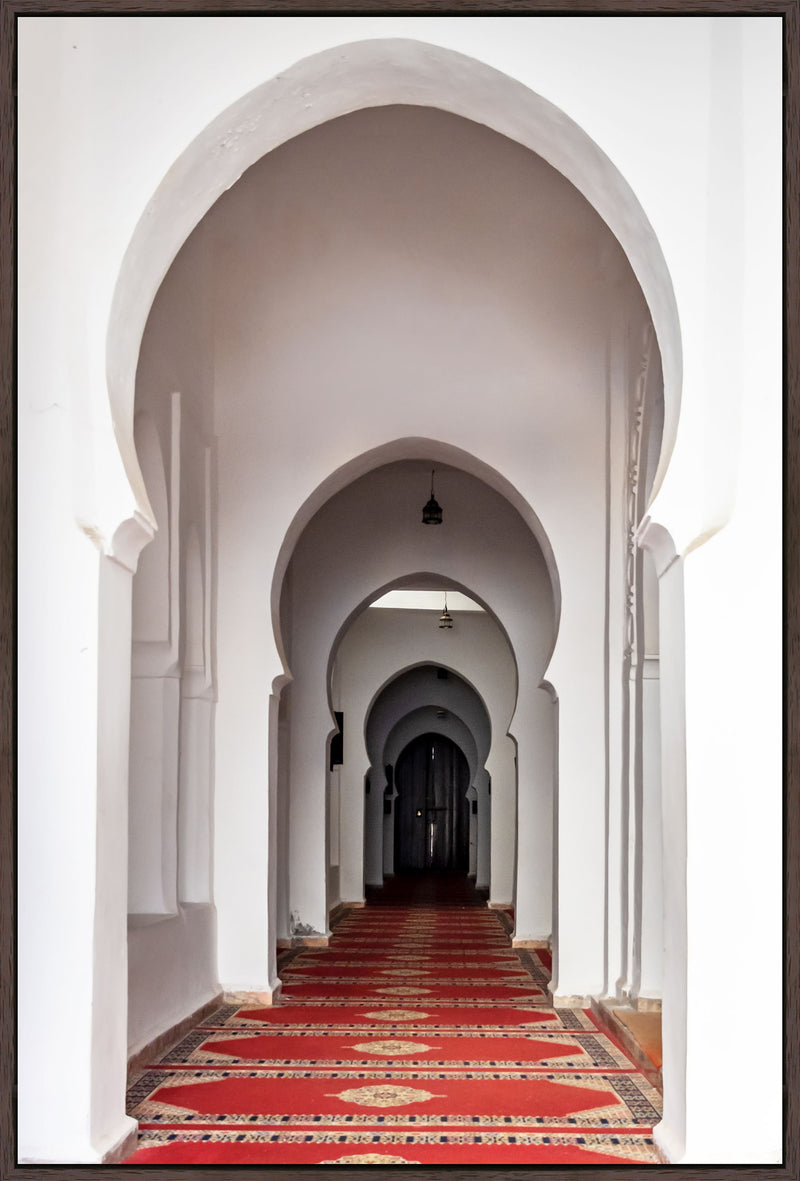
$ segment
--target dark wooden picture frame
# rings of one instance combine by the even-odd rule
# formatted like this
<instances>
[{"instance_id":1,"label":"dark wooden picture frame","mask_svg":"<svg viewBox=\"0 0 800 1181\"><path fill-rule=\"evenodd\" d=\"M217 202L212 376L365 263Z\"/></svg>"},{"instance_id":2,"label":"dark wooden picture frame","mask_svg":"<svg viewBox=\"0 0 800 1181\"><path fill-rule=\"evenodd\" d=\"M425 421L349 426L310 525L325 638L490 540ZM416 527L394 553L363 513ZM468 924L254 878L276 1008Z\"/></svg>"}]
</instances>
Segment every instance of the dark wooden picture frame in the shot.
<instances>
[{"instance_id":1,"label":"dark wooden picture frame","mask_svg":"<svg viewBox=\"0 0 800 1181\"><path fill-rule=\"evenodd\" d=\"M624 1169L624 1181L638 1181L658 1175L692 1179L793 1178L800 1176L800 1025L798 1015L800 848L798 841L798 681L800 665L798 526L800 519L800 464L797 451L800 428L800 91L800 0L569 0L458 0L405 0L401 3L372 0L307 0L303 3L283 0L0 0L0 332L1 415L0 514L0 631L2 706L0 713L0 843L0 1178L170 1178L225 1177L313 1178L321 1175L316 1167L162 1167L38 1165L16 1165L15 957L16 931L15 870L15 661L16 563L15 350L16 21L19 16L192 15L446 15L471 15L780 16L784 26L785 262L785 439L784 467L785 704L785 948L784 952L785 1010L785 1153L783 1166L671 1166ZM479 1178L596 1178L620 1175L616 1166L605 1167L487 1168L333 1168L333 1176L364 1180L399 1175L421 1181L444 1177L467 1181ZM64 1086L69 1087L69 1063L64 1063Z\"/></svg>"}]
</instances>

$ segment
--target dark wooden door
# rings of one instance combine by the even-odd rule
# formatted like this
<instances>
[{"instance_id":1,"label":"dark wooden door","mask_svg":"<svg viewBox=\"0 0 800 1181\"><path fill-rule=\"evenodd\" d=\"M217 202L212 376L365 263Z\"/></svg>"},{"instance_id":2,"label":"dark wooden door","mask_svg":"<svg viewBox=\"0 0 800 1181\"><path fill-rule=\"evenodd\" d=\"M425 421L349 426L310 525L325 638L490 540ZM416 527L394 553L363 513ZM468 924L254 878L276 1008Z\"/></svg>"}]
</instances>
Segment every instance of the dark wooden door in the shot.
<instances>
[{"instance_id":1,"label":"dark wooden door","mask_svg":"<svg viewBox=\"0 0 800 1181\"><path fill-rule=\"evenodd\" d=\"M414 740L401 754L395 768L395 782L397 790L395 825L395 871L400 873L415 870L468 870L469 828L469 807L466 795L469 785L469 771L465 756L452 740L437 734L426 734Z\"/></svg>"}]
</instances>

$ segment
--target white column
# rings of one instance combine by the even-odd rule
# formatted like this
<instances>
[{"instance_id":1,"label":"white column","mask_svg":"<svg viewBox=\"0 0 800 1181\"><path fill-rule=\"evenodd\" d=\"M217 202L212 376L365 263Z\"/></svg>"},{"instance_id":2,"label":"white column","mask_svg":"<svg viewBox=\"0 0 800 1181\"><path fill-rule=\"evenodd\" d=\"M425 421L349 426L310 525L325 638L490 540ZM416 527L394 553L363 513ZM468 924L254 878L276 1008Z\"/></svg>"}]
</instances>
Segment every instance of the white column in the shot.
<instances>
[{"instance_id":1,"label":"white column","mask_svg":"<svg viewBox=\"0 0 800 1181\"><path fill-rule=\"evenodd\" d=\"M93 1143L111 1153L132 1133L134 1122L124 1114L127 1077L127 885L126 876L129 720L130 716L130 639L131 571L109 558L100 558L100 569L97 728L97 804L92 1007L92 1085L90 1126Z\"/></svg>"},{"instance_id":2,"label":"white column","mask_svg":"<svg viewBox=\"0 0 800 1181\"><path fill-rule=\"evenodd\" d=\"M365 863L365 827L370 799L365 796L365 776L369 771L369 760L364 743L363 730L359 732L359 716L363 717L358 709L351 706L344 719L344 760L340 774L341 823L340 830L340 892L343 902L364 903Z\"/></svg>"},{"instance_id":3,"label":"white column","mask_svg":"<svg viewBox=\"0 0 800 1181\"><path fill-rule=\"evenodd\" d=\"M477 803L477 793L475 788L472 784L466 793L469 804L469 843L468 876L472 878L476 878L477 868L477 852L478 830Z\"/></svg>"},{"instance_id":4,"label":"white column","mask_svg":"<svg viewBox=\"0 0 800 1181\"><path fill-rule=\"evenodd\" d=\"M645 658L642 682L642 858L641 881L641 939L639 976L636 996L643 999L658 1000L662 997L662 978L664 954L662 832L661 801L661 761L659 663L658 658Z\"/></svg>"},{"instance_id":5,"label":"white column","mask_svg":"<svg viewBox=\"0 0 800 1181\"><path fill-rule=\"evenodd\" d=\"M370 789L364 800L365 818L364 867L365 884L372 886L383 886L383 802L386 783L383 769L379 767L371 767L368 773Z\"/></svg>"},{"instance_id":6,"label":"white column","mask_svg":"<svg viewBox=\"0 0 800 1181\"><path fill-rule=\"evenodd\" d=\"M212 831L215 687L213 681L213 632L216 621L212 601L214 536L212 525L212 451L206 446L204 454L203 546L201 550L199 530L192 523L187 530L184 566L184 643L180 717L178 817L178 896L180 902L207 903L212 900Z\"/></svg>"},{"instance_id":7,"label":"white column","mask_svg":"<svg viewBox=\"0 0 800 1181\"><path fill-rule=\"evenodd\" d=\"M288 883L289 855L288 833L289 829L288 804L290 785L290 745L289 740L292 685L287 683L281 691L277 706L277 720L271 724L271 734L277 733L277 743L271 742L270 751L270 765L272 769L274 759L278 762L270 779L270 852L269 875L275 879L275 929L276 939L290 939L289 920L289 887ZM271 698L271 718L273 718L274 694Z\"/></svg>"},{"instance_id":8,"label":"white column","mask_svg":"<svg viewBox=\"0 0 800 1181\"><path fill-rule=\"evenodd\" d=\"M481 769L476 776L475 785L478 803L477 828L476 889L488 890L490 885L491 853L491 798L489 792L489 775L485 769Z\"/></svg>"},{"instance_id":9,"label":"white column","mask_svg":"<svg viewBox=\"0 0 800 1181\"><path fill-rule=\"evenodd\" d=\"M525 740L520 736L518 744L518 803L517 882L515 905L515 941L548 939L552 934L553 812L555 713L554 693L549 685L534 691L530 705L525 707L527 722Z\"/></svg>"},{"instance_id":10,"label":"white column","mask_svg":"<svg viewBox=\"0 0 800 1181\"><path fill-rule=\"evenodd\" d=\"M741 542L735 522L704 546L661 570L661 649L662 795L664 908L663 1039L664 1115L655 1137L672 1163L776 1163L781 1157L781 867L780 614L760 610L768 595L780 595L778 548L752 579L742 579ZM759 1033L751 1069L766 1082L743 1096L736 1047L718 1033L718 1024L733 1026L742 1003L730 975L730 952L753 930L759 931ZM742 630L740 621L757 615L761 621L758 638ZM759 874L744 872L749 849L758 850ZM750 674L761 686L758 696L742 692ZM762 741L754 745L747 737L756 723ZM716 1020L710 1028L706 1018L712 997ZM646 543L657 537L658 526L648 527ZM763 677L769 659L773 677ZM723 1143L719 1126L729 1129ZM717 1080L710 1092L706 1080Z\"/></svg>"},{"instance_id":11,"label":"white column","mask_svg":"<svg viewBox=\"0 0 800 1181\"><path fill-rule=\"evenodd\" d=\"M269 929L270 770L275 735L271 727L271 699L277 659L274 647L261 632L257 636L251 624L263 609L259 580L239 570L240 555L249 557L256 547L235 547L220 528L219 586L218 701L215 712L214 871L214 900L218 917L218 949L220 982L225 991L270 994L275 982L270 966L276 932Z\"/></svg>"},{"instance_id":12,"label":"white column","mask_svg":"<svg viewBox=\"0 0 800 1181\"><path fill-rule=\"evenodd\" d=\"M573 615L567 602L562 605L562 621L558 647L565 641L557 664L553 663L547 676L558 692L558 797L556 815L556 860L557 938L552 987L560 1003L576 998L603 994L605 974L607 781L603 642L603 623L589 609Z\"/></svg>"},{"instance_id":13,"label":"white column","mask_svg":"<svg viewBox=\"0 0 800 1181\"><path fill-rule=\"evenodd\" d=\"M289 892L290 932L293 936L320 937L329 935L326 885L327 843L326 755L332 720L325 696L320 694L315 701L312 694L302 691L303 677L299 675L294 685L291 728L291 776L289 796ZM340 876L346 863L343 856L340 866Z\"/></svg>"},{"instance_id":14,"label":"white column","mask_svg":"<svg viewBox=\"0 0 800 1181\"><path fill-rule=\"evenodd\" d=\"M685 560L686 611L687 809L687 1116L685 1160L704 1164L711 1161L776 1163L781 1160L782 1124L782 873L781 576L779 515L776 511L770 523L755 513L746 522L735 520L728 529ZM752 1053L751 1078L763 1080L744 1096L740 1084L741 1061L732 1038L722 1038L706 1024L710 996L714 998L716 1019L730 1029L741 1014L741 1000L731 986L729 953L757 931L759 1031ZM737 1129L733 1144L726 1148L714 1130L723 1119ZM773 484L777 506L780 475L777 466L760 477ZM753 554L756 570L743 577L742 553ZM711 1077L712 1063L719 1083L709 1093L702 1080ZM758 872L747 872L751 849L758 859ZM758 629L742 630L742 620L759 619Z\"/></svg>"},{"instance_id":15,"label":"white column","mask_svg":"<svg viewBox=\"0 0 800 1181\"><path fill-rule=\"evenodd\" d=\"M656 1138L671 1163L682 1160L686 1139L686 1080L687 1058L687 941L686 932L687 898L686 861L687 857L685 647L683 564L675 555L670 539L664 530L652 525L647 528L643 542L653 554L660 581L661 716L662 755L661 784L663 849L664 933L665 958L663 979L662 1044L664 1095L664 1117L657 1127Z\"/></svg>"},{"instance_id":16,"label":"white column","mask_svg":"<svg viewBox=\"0 0 800 1181\"><path fill-rule=\"evenodd\" d=\"M37 575L23 544L20 561L31 593L20 600L19 858L18 1041L19 1065L18 1149L20 1161L96 1163L133 1149L136 1123L125 1115L127 1024L127 754L130 702L130 571L102 556L65 518L57 581ZM51 682L69 686L69 709L48 708L41 687ZM55 1056L70 1063L69 1087L57 1071L42 1069Z\"/></svg>"},{"instance_id":17,"label":"white column","mask_svg":"<svg viewBox=\"0 0 800 1181\"><path fill-rule=\"evenodd\" d=\"M128 912L177 914L179 737L181 692L179 659L181 623L180 529L181 497L181 394L171 394L169 422L162 440L154 421L145 413L136 416L136 442L148 491L159 527L154 544L142 552L132 586L132 671L130 732L129 793Z\"/></svg>"},{"instance_id":18,"label":"white column","mask_svg":"<svg viewBox=\"0 0 800 1181\"><path fill-rule=\"evenodd\" d=\"M631 773L629 777L632 816L631 837L631 857L628 868L628 879L631 921L628 936L629 972L627 994L633 1003L655 1008L661 1000L664 933L663 912L661 795L661 731L659 677L659 597L657 576L650 552L644 547L637 550L641 559L635 597L636 610L633 637L630 682Z\"/></svg>"},{"instance_id":19,"label":"white column","mask_svg":"<svg viewBox=\"0 0 800 1181\"><path fill-rule=\"evenodd\" d=\"M490 837L491 855L490 878L490 904L509 905L514 897L515 845L516 837L516 781L515 748L512 740L506 736L494 740L486 764L491 780L490 812L491 816Z\"/></svg>"},{"instance_id":20,"label":"white column","mask_svg":"<svg viewBox=\"0 0 800 1181\"><path fill-rule=\"evenodd\" d=\"M341 804L340 767L335 765L328 775L329 808L328 853L328 863L331 868L339 869L340 863L340 847L341 839L340 834Z\"/></svg>"},{"instance_id":21,"label":"white column","mask_svg":"<svg viewBox=\"0 0 800 1181\"><path fill-rule=\"evenodd\" d=\"M682 457L677 451L670 467L671 497L659 497L650 511L670 529L684 560L661 574L661 689L665 945L663 1010L665 1111L655 1137L671 1163L778 1164L782 1150L782 704L780 167L781 103L780 32L761 22L714 22L710 63L715 99L711 106L708 271L705 369L685 372L684 393L688 409ZM729 956L756 931L759 1028L747 1060L748 1077L759 1082L743 1090L739 1045L724 1032L741 1021L741 997L732 980ZM677 614L674 583L682 577L685 591L685 789L681 793L672 779L677 750L671 725L682 706L674 690L676 655L663 617ZM733 117L742 141L712 133ZM697 515L698 502L704 514L691 531L684 523ZM686 836L681 840L680 824L685 814ZM679 977L674 961L686 966Z\"/></svg>"},{"instance_id":22,"label":"white column","mask_svg":"<svg viewBox=\"0 0 800 1181\"><path fill-rule=\"evenodd\" d=\"M396 803L397 793L395 788L385 796L390 806L390 812L384 813L383 822L383 876L394 875L394 830L396 811Z\"/></svg>"}]
</instances>

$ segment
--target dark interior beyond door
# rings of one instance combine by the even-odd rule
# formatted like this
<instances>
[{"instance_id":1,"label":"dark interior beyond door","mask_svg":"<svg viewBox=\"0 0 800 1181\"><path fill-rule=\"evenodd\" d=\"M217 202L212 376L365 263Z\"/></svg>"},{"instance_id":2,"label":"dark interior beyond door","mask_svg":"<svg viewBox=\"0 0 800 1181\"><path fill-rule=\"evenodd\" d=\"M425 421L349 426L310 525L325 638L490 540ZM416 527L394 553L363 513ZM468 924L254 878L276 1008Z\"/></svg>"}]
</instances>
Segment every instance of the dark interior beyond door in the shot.
<instances>
[{"instance_id":1,"label":"dark interior beyond door","mask_svg":"<svg viewBox=\"0 0 800 1181\"><path fill-rule=\"evenodd\" d=\"M441 735L430 733L419 737L407 746L398 759L395 770L395 783L397 791L395 823L395 873L425 870L449 870L468 871L469 845L469 806L466 795L469 785L469 769L465 756L453 741Z\"/></svg>"}]
</instances>

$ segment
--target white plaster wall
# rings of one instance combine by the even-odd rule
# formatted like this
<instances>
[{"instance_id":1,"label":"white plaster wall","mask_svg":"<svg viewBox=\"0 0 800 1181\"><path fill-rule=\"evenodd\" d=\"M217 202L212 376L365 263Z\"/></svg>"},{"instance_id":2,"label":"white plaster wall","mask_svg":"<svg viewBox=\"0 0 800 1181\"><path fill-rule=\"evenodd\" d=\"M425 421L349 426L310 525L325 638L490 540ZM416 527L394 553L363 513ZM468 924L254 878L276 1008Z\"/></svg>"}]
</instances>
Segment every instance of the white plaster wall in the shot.
<instances>
[{"instance_id":1,"label":"white plaster wall","mask_svg":"<svg viewBox=\"0 0 800 1181\"><path fill-rule=\"evenodd\" d=\"M213 888L213 850L210 820L213 806L213 703L203 698L184 697L181 703L181 755L178 809L178 898L185 903L206 903L211 901Z\"/></svg>"},{"instance_id":2,"label":"white plaster wall","mask_svg":"<svg viewBox=\"0 0 800 1181\"><path fill-rule=\"evenodd\" d=\"M673 1012L664 1040L665 1096L672 1071L686 1071L672 1083L659 1138L671 1160L777 1162L781 1157L781 1036L780 763L781 755L780 586L780 323L780 194L776 183L780 97L762 72L774 51L767 25L744 40L742 59L742 154L746 161L737 241L746 245L737 296L741 321L747 325L743 367L734 387L741 396L726 413L726 430L715 441L715 448L725 447L737 467L735 516L722 534L685 557L686 715L685 747L662 711L662 790L685 748L685 802L688 833L684 883L671 881L672 853L664 860L665 916L673 914L675 891L687 890L688 929L684 959L667 929L663 1008L686 1006L688 1033L681 1033L682 1012ZM745 1119L737 1097L737 1080L729 1039L714 1039L699 1017L711 994L724 997L723 1010L733 1020L735 998L722 979L725 952L748 928L759 930L760 963L759 984L765 1017L753 1066L763 1080ZM677 576L673 568L660 577L661 616L660 688L672 711L674 646L682 631L663 629L666 583ZM699 1093L712 1073L723 1082L703 1112ZM676 959L686 967L684 998L668 979ZM756 711L750 710L739 689L748 682L758 686ZM664 807L665 853L673 847L668 837L677 818ZM740 873L745 850L750 860L747 875ZM759 784L758 805L753 807L752 785Z\"/></svg>"},{"instance_id":3,"label":"white plaster wall","mask_svg":"<svg viewBox=\"0 0 800 1181\"><path fill-rule=\"evenodd\" d=\"M129 1000L128 1054L134 1054L155 1037L218 994L216 913L213 903L212 807L214 790L215 502L212 426L213 376L206 252L202 231L182 252L159 293L144 336L137 377L137 407L144 420L155 425L162 454L168 455L167 488L155 502L161 507L159 543L164 550L159 567L145 561L134 576L133 658L134 676L131 695L130 854L128 994ZM136 618L148 623L143 640Z\"/></svg>"},{"instance_id":4,"label":"white plaster wall","mask_svg":"<svg viewBox=\"0 0 800 1181\"><path fill-rule=\"evenodd\" d=\"M177 867L178 747L180 724L180 684L175 677L133 678L131 690L131 764L129 776L130 802L129 833L129 875L128 908L130 913L154 914L175 912L177 908Z\"/></svg>"},{"instance_id":5,"label":"white plaster wall","mask_svg":"<svg viewBox=\"0 0 800 1181\"><path fill-rule=\"evenodd\" d=\"M658 210L673 211L657 183L645 183L652 175L661 176L664 166L658 145L662 125L682 121L691 144L702 143L692 101L706 93L708 23L649 22L650 53L642 53L642 27L635 22L522 20L514 29L504 22L489 29L484 20L415 22L413 18L371 21L367 17L325 21L284 23L277 39L273 22L248 22L247 31L235 21L197 22L191 32L197 75L175 70L175 54L184 66L188 24L184 21L150 25L126 21L64 22L48 30L44 21L27 23L26 30L37 46L54 39L58 48L80 44L83 57L65 53L55 80L65 83L66 114L89 105L89 122L76 120L77 143L66 143L65 159L83 158L89 144L142 142L149 144L149 165L137 172L126 153L108 156L110 178L98 192L99 236L113 237L114 219L105 212L120 209L121 194L112 192L118 176L125 175L123 204L128 220L119 239L124 242L140 211L183 145L191 140L193 126L198 128L250 84L282 71L290 61L351 37L424 35L457 51L480 51L491 64L530 84L538 75L539 89L598 137L637 190L640 182ZM126 106L127 89L134 80L122 64L131 52L139 61L146 48L154 89L176 83L180 72L182 88L190 87L194 76L201 92L166 112L151 90L153 126L148 125L148 107ZM607 92L608 62L613 62L629 84L640 83L644 93L668 94L674 52L683 60L686 85L677 92L682 103L646 104L647 115L641 114L641 143L629 131L638 114L626 109L622 120L616 107L626 87ZM225 52L238 63L236 72L206 69L205 56ZM108 87L115 96L114 104L90 105L90 92ZM564 51L582 66L565 72L555 64ZM120 256L111 251L105 279L112 284ZM696 165L698 153L689 153L683 169ZM150 42L157 26L160 37Z\"/></svg>"},{"instance_id":6,"label":"white plaster wall","mask_svg":"<svg viewBox=\"0 0 800 1181\"><path fill-rule=\"evenodd\" d=\"M764 631L763 620L780 619L779 582L764 522L774 519L780 491L763 474L778 473L780 237L780 18L603 19L573 18L291 18L188 20L21 18L19 211L20 569L20 681L20 975L20 1147L30 1160L95 1160L120 1127L113 1051L100 1057L95 1078L85 1051L91 1033L90 1008L117 1022L125 1003L118 972L87 917L96 900L108 923L125 910L121 851L92 876L96 789L102 805L108 768L126 764L111 752L102 764L95 758L98 596L93 541L119 554L130 533L115 534L140 492L134 465L122 471L106 402L105 339L112 291L133 227L162 178L196 133L240 94L308 53L358 37L417 36L484 59L546 96L592 134L633 187L663 248L675 288L687 361L680 443L659 510L682 554L732 509L720 490L734 491L747 528L734 533L722 557L696 566L705 594L692 602L691 644L717 619L721 600L735 617L739 646L699 644L687 668L697 721L690 744L689 785L701 784L724 743L714 702L733 720L746 699L749 725L735 727L746 755L724 767L730 791L747 794L754 757L763 791L755 828L748 809L729 810L710 878L697 875L693 907L702 911L738 873L745 815L751 871L747 905L761 926L761 961L767 992L778 995L779 768L764 763L764 752L779 752L779 638ZM745 1121L738 1106L736 1071L722 1072L707 1022L688 1076L699 1083L713 1073L719 1107L688 1145L671 1136L672 1160L778 1160L779 1068L778 1003L775 1029L762 1028L759 1068L777 1087L762 1086ZM134 359L150 301L172 248L168 240L152 271L140 252L139 315L121 320ZM70 1095L49 1096L40 1047L63 1049L73 1067ZM240 654L256 703L280 668L273 645L256 643L252 662L269 670L260 681ZM692 944L697 997L717 980L701 945ZM53 997L51 966L62 960L65 945L76 972ZM750 417L740 443L726 427L739 397ZM99 841L114 848L125 825L107 810ZM269 581L269 562L251 559L233 570ZM267 761L250 752L241 771L263 778ZM287 493L274 504L285 520L304 497ZM696 849L704 849L705 812L691 815ZM735 890L719 936L742 917ZM681 1072L671 1078L670 1112L682 1105ZM67 877L76 885L68 898L42 886ZM44 553L59 566L59 580L40 578ZM112 630L127 627L121 594L110 620ZM734 686L757 682L762 692L733 700ZM230 964L250 932L242 930L226 946ZM267 711L254 706L241 725L265 724ZM44 704L39 689L44 668L54 695ZM56 817L61 806L63 823L42 829L41 815ZM126 695L110 678L104 700ZM127 726L105 738L125 747ZM180 241L188 223L176 218L173 231ZM754 478L737 480L739 458ZM742 580L743 560L758 553ZM47 467L46 489L35 474ZM38 740L45 720L50 742ZM704 1023L694 1022L690 1044Z\"/></svg>"},{"instance_id":7,"label":"white plaster wall","mask_svg":"<svg viewBox=\"0 0 800 1181\"><path fill-rule=\"evenodd\" d=\"M92 470L96 425L87 409L89 357L66 364L76 314L87 315L79 284L55 283L72 249L46 210L53 187L52 162L61 160L61 134L54 117L64 83L58 36L31 65L46 87L31 79L37 99L20 114L19 130L34 151L19 162L32 199L18 226L21 274L18 377L18 492L21 517L18 542L18 773L20 788L17 811L18 965L18 1156L21 1161L97 1161L135 1126L124 1114L126 1023L125 921L127 882L127 746L130 680L130 576L121 568L113 568L76 526ZM100 618L121 628L122 643L99 652ZM73 1069L69 1088L57 1072L41 1069L57 1048ZM60 218L67 217L77 198L62 194ZM101 927L94 921L99 901L105 921ZM103 808L107 824L98 829L97 809ZM109 727L100 745L100 721ZM44 317L36 324L35 306Z\"/></svg>"},{"instance_id":8,"label":"white plaster wall","mask_svg":"<svg viewBox=\"0 0 800 1181\"><path fill-rule=\"evenodd\" d=\"M216 914L212 905L184 903L174 916L133 916L129 922L128 933L129 981L128 1054L132 1056L149 1044L156 1037L220 994L216 968Z\"/></svg>"}]
</instances>

